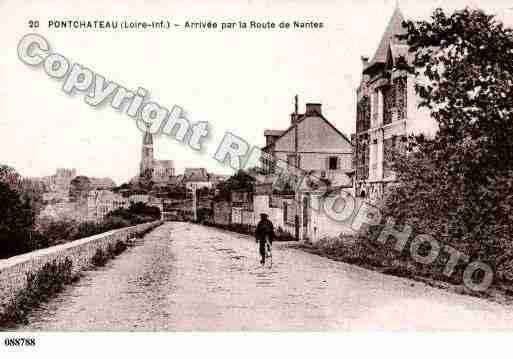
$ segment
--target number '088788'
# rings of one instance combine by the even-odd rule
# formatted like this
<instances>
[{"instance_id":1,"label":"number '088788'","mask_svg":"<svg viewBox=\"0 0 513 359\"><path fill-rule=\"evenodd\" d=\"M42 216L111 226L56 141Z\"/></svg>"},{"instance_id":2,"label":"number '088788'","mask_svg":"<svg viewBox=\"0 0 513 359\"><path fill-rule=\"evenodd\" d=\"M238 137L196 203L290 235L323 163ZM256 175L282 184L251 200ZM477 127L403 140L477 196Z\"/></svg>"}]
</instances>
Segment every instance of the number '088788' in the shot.
<instances>
[{"instance_id":1,"label":"number '088788'","mask_svg":"<svg viewBox=\"0 0 513 359\"><path fill-rule=\"evenodd\" d=\"M19 347L26 346L35 346L36 342L35 338L9 338L9 337L4 339L4 345L7 346L15 346Z\"/></svg>"}]
</instances>

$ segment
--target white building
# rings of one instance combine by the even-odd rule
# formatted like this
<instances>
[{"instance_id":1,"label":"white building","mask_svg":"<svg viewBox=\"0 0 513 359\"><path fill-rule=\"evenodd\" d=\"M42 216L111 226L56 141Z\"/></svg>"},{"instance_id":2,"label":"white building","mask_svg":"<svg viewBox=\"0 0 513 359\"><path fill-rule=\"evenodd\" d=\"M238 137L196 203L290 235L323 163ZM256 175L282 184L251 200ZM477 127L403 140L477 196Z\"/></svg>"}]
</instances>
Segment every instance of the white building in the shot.
<instances>
[{"instance_id":1,"label":"white building","mask_svg":"<svg viewBox=\"0 0 513 359\"><path fill-rule=\"evenodd\" d=\"M128 208L130 204L129 200L114 192L106 190L93 190L88 193L87 204L87 208L88 220L97 222L103 220L107 213L119 208Z\"/></svg>"},{"instance_id":2,"label":"white building","mask_svg":"<svg viewBox=\"0 0 513 359\"><path fill-rule=\"evenodd\" d=\"M189 190L207 188L213 188L214 183L211 179L210 175L205 168L186 168L184 172L184 176L183 180L188 191Z\"/></svg>"}]
</instances>

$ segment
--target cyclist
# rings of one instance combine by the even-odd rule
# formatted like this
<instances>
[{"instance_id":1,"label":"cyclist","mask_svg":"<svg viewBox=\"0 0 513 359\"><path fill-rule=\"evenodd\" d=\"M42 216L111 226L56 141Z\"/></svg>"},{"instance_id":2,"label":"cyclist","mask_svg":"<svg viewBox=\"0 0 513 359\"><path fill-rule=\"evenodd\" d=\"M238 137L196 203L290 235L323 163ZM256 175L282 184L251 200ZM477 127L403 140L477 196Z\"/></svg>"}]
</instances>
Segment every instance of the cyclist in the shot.
<instances>
[{"instance_id":1,"label":"cyclist","mask_svg":"<svg viewBox=\"0 0 513 359\"><path fill-rule=\"evenodd\" d=\"M256 242L259 243L259 251L262 258L260 262L261 264L265 264L266 250L266 240L268 239L271 245L274 238L274 228L272 222L268 219L268 215L264 213L260 213L260 220L258 224L255 232Z\"/></svg>"}]
</instances>

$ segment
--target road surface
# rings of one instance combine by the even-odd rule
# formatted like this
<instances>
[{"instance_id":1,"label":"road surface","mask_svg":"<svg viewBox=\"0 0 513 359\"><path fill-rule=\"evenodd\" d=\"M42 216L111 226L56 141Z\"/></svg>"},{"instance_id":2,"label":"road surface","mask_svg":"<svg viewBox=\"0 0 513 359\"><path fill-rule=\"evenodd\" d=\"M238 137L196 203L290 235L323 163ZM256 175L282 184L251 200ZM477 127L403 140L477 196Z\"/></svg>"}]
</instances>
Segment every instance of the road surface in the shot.
<instances>
[{"instance_id":1,"label":"road surface","mask_svg":"<svg viewBox=\"0 0 513 359\"><path fill-rule=\"evenodd\" d=\"M405 279L385 275L304 252L281 243L275 243L273 268L263 267L258 263L257 246L250 237L216 229L187 223L166 223L139 240L137 245L110 262L103 268L87 272L81 280L31 314L28 325L19 330L170 330L174 331L203 330L342 330L365 329L486 329L513 328L513 308L475 298L458 295Z\"/></svg>"}]
</instances>

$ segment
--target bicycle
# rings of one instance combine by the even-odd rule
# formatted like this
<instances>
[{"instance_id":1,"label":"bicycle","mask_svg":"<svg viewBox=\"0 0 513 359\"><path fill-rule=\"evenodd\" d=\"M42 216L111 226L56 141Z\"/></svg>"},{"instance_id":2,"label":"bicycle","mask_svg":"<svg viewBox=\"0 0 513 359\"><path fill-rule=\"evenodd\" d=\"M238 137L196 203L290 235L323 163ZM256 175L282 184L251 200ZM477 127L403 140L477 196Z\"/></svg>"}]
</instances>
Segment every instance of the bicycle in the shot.
<instances>
[{"instance_id":1,"label":"bicycle","mask_svg":"<svg viewBox=\"0 0 513 359\"><path fill-rule=\"evenodd\" d=\"M270 263L270 267L272 267L272 245L270 241L268 236L266 236L265 245L265 254L266 260Z\"/></svg>"}]
</instances>

